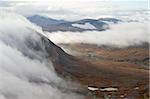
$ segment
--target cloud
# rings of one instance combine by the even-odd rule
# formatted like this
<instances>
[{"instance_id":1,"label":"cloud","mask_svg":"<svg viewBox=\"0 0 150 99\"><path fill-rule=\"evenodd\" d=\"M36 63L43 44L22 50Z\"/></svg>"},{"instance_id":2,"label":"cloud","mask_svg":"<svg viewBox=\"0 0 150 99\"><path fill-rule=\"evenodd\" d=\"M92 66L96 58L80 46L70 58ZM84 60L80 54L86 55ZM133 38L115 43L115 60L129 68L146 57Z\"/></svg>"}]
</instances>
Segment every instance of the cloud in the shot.
<instances>
[{"instance_id":1,"label":"cloud","mask_svg":"<svg viewBox=\"0 0 150 99\"><path fill-rule=\"evenodd\" d=\"M0 58L1 56L0 63L0 95L6 98L7 99L11 98L12 99L47 99L51 98L60 99L71 99L69 98L76 99L80 99L81 97L73 93L64 93L55 86L50 85L50 83L58 84L64 83L55 73L54 71L47 67L45 63L41 63L37 60L32 60L26 57L17 50L13 48L2 43L0 43ZM48 67L52 67L51 63ZM39 81L39 85L38 83Z\"/></svg>"},{"instance_id":2,"label":"cloud","mask_svg":"<svg viewBox=\"0 0 150 99\"><path fill-rule=\"evenodd\" d=\"M148 42L148 38L150 33L149 32L148 28L147 23L131 22L127 22L125 23L117 24L110 26L110 29L105 31L100 32L98 31L90 31L79 33L81 32L63 32L47 33L48 36L53 42L58 43L80 43L95 44L100 45L98 46L104 45L120 47L125 47L135 45L139 45L145 42Z\"/></svg>"},{"instance_id":3,"label":"cloud","mask_svg":"<svg viewBox=\"0 0 150 99\"><path fill-rule=\"evenodd\" d=\"M43 33L40 27L34 25L27 20L23 16L8 12L1 11L0 14L0 98L3 99L56 99L81 99L84 97L72 92L73 91L66 92L61 90L62 87L65 90L70 90L70 88L74 88L74 84L71 83L62 79L62 78L58 77L56 73L50 60L45 57L46 53L43 46L42 46L40 42L42 42L38 34L36 33ZM27 46L27 40L31 40L33 44L37 43L44 49L38 50L36 50ZM32 58L29 57L32 56Z\"/></svg>"},{"instance_id":4,"label":"cloud","mask_svg":"<svg viewBox=\"0 0 150 99\"><path fill-rule=\"evenodd\" d=\"M0 9L4 9L13 11L24 15L28 15L39 14L46 15L53 18L63 19L70 20L75 20L83 18L97 18L105 16L108 16L119 17L123 15L128 13L128 15L135 15L137 11L138 12L142 12L143 10L147 10L148 7L147 2L146 0L136 0L138 1L120 0L4 0L0 1L1 4ZM69 14L69 18L68 16Z\"/></svg>"}]
</instances>

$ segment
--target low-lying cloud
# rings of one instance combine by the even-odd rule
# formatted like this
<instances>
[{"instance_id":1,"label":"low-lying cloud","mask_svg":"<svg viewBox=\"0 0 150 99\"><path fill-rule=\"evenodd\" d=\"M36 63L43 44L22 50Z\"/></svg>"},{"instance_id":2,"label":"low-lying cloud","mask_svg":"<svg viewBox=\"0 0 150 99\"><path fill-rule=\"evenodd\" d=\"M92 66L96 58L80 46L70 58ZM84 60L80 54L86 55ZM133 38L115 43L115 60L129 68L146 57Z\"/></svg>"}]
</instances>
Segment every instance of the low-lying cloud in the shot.
<instances>
[{"instance_id":1,"label":"low-lying cloud","mask_svg":"<svg viewBox=\"0 0 150 99\"><path fill-rule=\"evenodd\" d=\"M27 39L32 41L33 45L37 43L41 44L41 40L37 32L42 33L43 33L40 27L38 27L32 24L28 21L22 16L11 13L0 11L0 99L79 99L83 98L82 96L78 95L77 94L70 91L66 92L61 90L59 87L66 89L70 87L71 85L72 84L67 85L68 83L61 78L57 76L53 67L52 63L45 57L46 53L45 51L44 53L44 46L40 45L41 50L36 50L32 48L28 47Z\"/></svg>"},{"instance_id":2,"label":"low-lying cloud","mask_svg":"<svg viewBox=\"0 0 150 99\"><path fill-rule=\"evenodd\" d=\"M51 40L56 43L62 43L66 44L71 43L81 43L92 44L96 44L100 46L103 45L105 45L117 47L125 47L135 45L139 45L143 43L148 42L149 32L148 28L148 24L147 23L133 22L127 22L123 23L117 24L110 26L110 29L105 31L96 31L78 32L62 32L46 33Z\"/></svg>"}]
</instances>

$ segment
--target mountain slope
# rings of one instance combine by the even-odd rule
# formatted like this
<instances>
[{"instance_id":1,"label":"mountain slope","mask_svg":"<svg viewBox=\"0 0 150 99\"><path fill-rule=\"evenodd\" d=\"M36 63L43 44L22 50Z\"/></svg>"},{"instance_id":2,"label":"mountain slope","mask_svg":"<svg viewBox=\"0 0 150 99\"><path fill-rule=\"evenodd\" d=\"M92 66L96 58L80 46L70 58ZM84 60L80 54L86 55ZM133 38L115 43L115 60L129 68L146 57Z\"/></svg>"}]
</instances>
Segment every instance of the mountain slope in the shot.
<instances>
[{"instance_id":1,"label":"mountain slope","mask_svg":"<svg viewBox=\"0 0 150 99\"><path fill-rule=\"evenodd\" d=\"M50 58L52 61L54 65L56 71L62 76L70 76L72 79L77 81L87 86L95 86L99 88L116 87L118 88L118 92L115 94L118 94L117 98L118 97L122 94L128 93L127 94L131 93L132 96L138 98L136 97L141 97L141 94L147 93L148 83L148 71L131 67L128 67L116 66L109 64L106 65L91 63L67 54L60 48L55 45L49 41L48 40L49 44L47 42L47 39L44 44L46 44L47 43L46 48L49 53ZM136 94L132 93L136 87L138 87L141 89L137 90L136 89L136 93L142 93L140 94Z\"/></svg>"}]
</instances>

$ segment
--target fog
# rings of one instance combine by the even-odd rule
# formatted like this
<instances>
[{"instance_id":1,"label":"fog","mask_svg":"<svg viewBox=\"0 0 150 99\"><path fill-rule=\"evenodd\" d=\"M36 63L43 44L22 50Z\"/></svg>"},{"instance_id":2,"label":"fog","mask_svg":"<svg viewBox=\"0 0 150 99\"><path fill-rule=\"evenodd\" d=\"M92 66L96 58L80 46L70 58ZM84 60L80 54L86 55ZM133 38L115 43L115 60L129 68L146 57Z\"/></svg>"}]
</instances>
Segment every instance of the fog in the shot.
<instances>
[{"instance_id":1,"label":"fog","mask_svg":"<svg viewBox=\"0 0 150 99\"><path fill-rule=\"evenodd\" d=\"M143 22L125 22L123 23L110 25L110 29L109 29L105 31L95 31L77 32L60 32L62 31L51 33L46 33L50 39L54 42L58 44L59 43L69 44L70 43L81 43L92 44L96 44L100 46L103 45L111 46L116 47L126 47L134 45L139 45L143 43L148 42L149 32L148 27L148 23Z\"/></svg>"},{"instance_id":2,"label":"fog","mask_svg":"<svg viewBox=\"0 0 150 99\"><path fill-rule=\"evenodd\" d=\"M23 17L23 16L12 13L1 11L0 12L0 99L80 99L84 97L70 91L66 92L66 91L60 89L60 87L66 89L73 88L72 84L67 81L66 81L59 77L57 75L50 60L46 59L46 53L44 47L41 43L42 42L39 36L37 33L43 34L41 28L32 24ZM28 42L27 40L31 40L33 44L38 42L40 46L41 50L36 50L27 46Z\"/></svg>"}]
</instances>

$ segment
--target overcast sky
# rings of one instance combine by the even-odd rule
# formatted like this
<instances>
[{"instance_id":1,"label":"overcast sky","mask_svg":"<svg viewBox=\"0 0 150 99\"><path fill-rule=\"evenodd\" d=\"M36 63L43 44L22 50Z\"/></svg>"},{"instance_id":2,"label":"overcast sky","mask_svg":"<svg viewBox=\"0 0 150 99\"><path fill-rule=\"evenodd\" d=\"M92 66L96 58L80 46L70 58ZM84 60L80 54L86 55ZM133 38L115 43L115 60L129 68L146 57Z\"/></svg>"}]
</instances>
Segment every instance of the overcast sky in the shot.
<instances>
[{"instance_id":1,"label":"overcast sky","mask_svg":"<svg viewBox=\"0 0 150 99\"><path fill-rule=\"evenodd\" d=\"M108 16L118 17L119 16L126 16L132 14L134 14L138 12L142 12L144 10L148 9L148 0L0 0L0 9L11 11L15 11L16 12L24 15L27 16L31 15L36 14L46 15L53 18L64 19L73 20L83 18L96 18Z\"/></svg>"}]
</instances>

